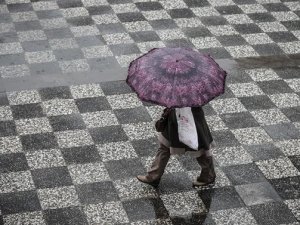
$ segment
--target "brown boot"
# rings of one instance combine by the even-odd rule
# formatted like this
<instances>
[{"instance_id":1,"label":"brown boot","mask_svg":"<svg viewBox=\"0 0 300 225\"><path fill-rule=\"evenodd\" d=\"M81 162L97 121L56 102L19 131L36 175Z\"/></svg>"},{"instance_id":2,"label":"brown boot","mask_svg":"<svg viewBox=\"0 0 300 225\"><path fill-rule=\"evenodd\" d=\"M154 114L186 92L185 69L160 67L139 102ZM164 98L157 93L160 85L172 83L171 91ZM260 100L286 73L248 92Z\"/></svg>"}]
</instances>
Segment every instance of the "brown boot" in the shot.
<instances>
[{"instance_id":1,"label":"brown boot","mask_svg":"<svg viewBox=\"0 0 300 225\"><path fill-rule=\"evenodd\" d=\"M161 179L156 180L152 180L151 177L147 176L149 175L142 176L144 175L138 175L136 178L141 182L148 184L154 187L155 188L157 188L159 184L160 180Z\"/></svg>"},{"instance_id":2,"label":"brown boot","mask_svg":"<svg viewBox=\"0 0 300 225\"><path fill-rule=\"evenodd\" d=\"M148 171L147 175L143 176L141 175L137 176L137 179L141 182L148 184L156 188L158 187L161 177L163 174L166 166L170 157L170 152L169 148L161 144L157 152L154 160L149 171Z\"/></svg>"},{"instance_id":3,"label":"brown boot","mask_svg":"<svg viewBox=\"0 0 300 225\"><path fill-rule=\"evenodd\" d=\"M197 158L197 160L201 167L201 171L200 176L198 176L196 180L193 182L193 186L195 187L214 186L216 176L214 168L213 160L212 156L206 156L204 153L203 155Z\"/></svg>"}]
</instances>

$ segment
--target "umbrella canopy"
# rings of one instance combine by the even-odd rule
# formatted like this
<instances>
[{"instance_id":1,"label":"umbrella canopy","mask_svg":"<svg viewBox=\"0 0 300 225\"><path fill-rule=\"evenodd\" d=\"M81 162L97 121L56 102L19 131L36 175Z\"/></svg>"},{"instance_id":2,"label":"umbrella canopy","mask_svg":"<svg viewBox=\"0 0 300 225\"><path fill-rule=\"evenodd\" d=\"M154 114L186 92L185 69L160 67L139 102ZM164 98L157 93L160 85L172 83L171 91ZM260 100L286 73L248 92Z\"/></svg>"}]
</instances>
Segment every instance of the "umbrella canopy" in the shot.
<instances>
[{"instance_id":1,"label":"umbrella canopy","mask_svg":"<svg viewBox=\"0 0 300 225\"><path fill-rule=\"evenodd\" d=\"M128 69L128 76L126 82L137 94L141 100L164 106L169 108L174 107L195 107L204 105L214 98L224 93L226 73L209 55L205 55L192 49L182 48L157 48L151 50L147 53L131 62Z\"/></svg>"}]
</instances>

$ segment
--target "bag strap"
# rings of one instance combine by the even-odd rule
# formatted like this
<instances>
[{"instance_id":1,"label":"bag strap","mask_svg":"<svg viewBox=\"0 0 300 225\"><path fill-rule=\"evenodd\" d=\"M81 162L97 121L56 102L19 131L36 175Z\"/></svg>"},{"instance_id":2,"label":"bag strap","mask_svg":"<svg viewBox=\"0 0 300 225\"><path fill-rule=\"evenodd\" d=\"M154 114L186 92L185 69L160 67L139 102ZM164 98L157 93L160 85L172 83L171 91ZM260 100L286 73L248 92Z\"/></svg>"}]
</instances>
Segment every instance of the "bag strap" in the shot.
<instances>
[{"instance_id":1,"label":"bag strap","mask_svg":"<svg viewBox=\"0 0 300 225\"><path fill-rule=\"evenodd\" d=\"M169 115L172 110L172 108L165 108L161 117L165 118Z\"/></svg>"}]
</instances>

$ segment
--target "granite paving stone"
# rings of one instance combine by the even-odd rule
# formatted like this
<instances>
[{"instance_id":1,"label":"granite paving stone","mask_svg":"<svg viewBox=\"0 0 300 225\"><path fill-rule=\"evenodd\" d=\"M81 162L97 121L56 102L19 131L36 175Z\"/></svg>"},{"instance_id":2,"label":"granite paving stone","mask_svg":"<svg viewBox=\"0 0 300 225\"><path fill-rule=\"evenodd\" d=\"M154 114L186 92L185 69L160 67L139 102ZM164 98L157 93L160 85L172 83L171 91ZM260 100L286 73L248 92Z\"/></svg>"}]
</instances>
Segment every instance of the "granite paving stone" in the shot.
<instances>
[{"instance_id":1,"label":"granite paving stone","mask_svg":"<svg viewBox=\"0 0 300 225\"><path fill-rule=\"evenodd\" d=\"M297 225L299 220L300 172L299 113L300 99L299 78L300 4L293 0L173 0L60 0L54 1L0 0L0 197L0 224L28 224L32 225L69 224L79 225L94 224L169 225L174 224L208 224L213 225L236 224L266 224ZM216 144L213 152L217 175L216 184L213 188L194 189L190 183L200 174L201 169L194 158L187 156L171 158L158 189L136 181L135 175L146 173L158 148L157 134L154 128L154 121L160 116L162 108L140 101L118 72L104 74L108 70L124 70L132 60L153 48L165 46L193 48L215 57L218 63L225 66L228 73L225 94L203 107ZM99 83L98 79L113 80ZM27 80L32 81L28 88L25 84ZM77 81L73 76L81 76Z\"/></svg>"}]
</instances>

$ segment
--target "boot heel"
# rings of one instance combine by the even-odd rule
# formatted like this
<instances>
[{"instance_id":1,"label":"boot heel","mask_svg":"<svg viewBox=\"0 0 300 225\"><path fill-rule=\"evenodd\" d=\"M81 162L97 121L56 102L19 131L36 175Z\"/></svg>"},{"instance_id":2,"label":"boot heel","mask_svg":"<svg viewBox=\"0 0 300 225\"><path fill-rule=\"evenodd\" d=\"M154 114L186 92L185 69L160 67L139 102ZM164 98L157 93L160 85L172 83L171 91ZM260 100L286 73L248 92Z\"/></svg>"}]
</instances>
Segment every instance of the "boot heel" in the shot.
<instances>
[{"instance_id":1,"label":"boot heel","mask_svg":"<svg viewBox=\"0 0 300 225\"><path fill-rule=\"evenodd\" d=\"M197 180L195 183L194 181L192 187L195 188L211 188L215 186L215 181L209 182L211 183L207 183L201 184L197 183Z\"/></svg>"},{"instance_id":2,"label":"boot heel","mask_svg":"<svg viewBox=\"0 0 300 225\"><path fill-rule=\"evenodd\" d=\"M138 176L136 177L140 182L153 186L151 187L157 188L159 186L160 180L148 181L149 180L145 179L145 176Z\"/></svg>"}]
</instances>

